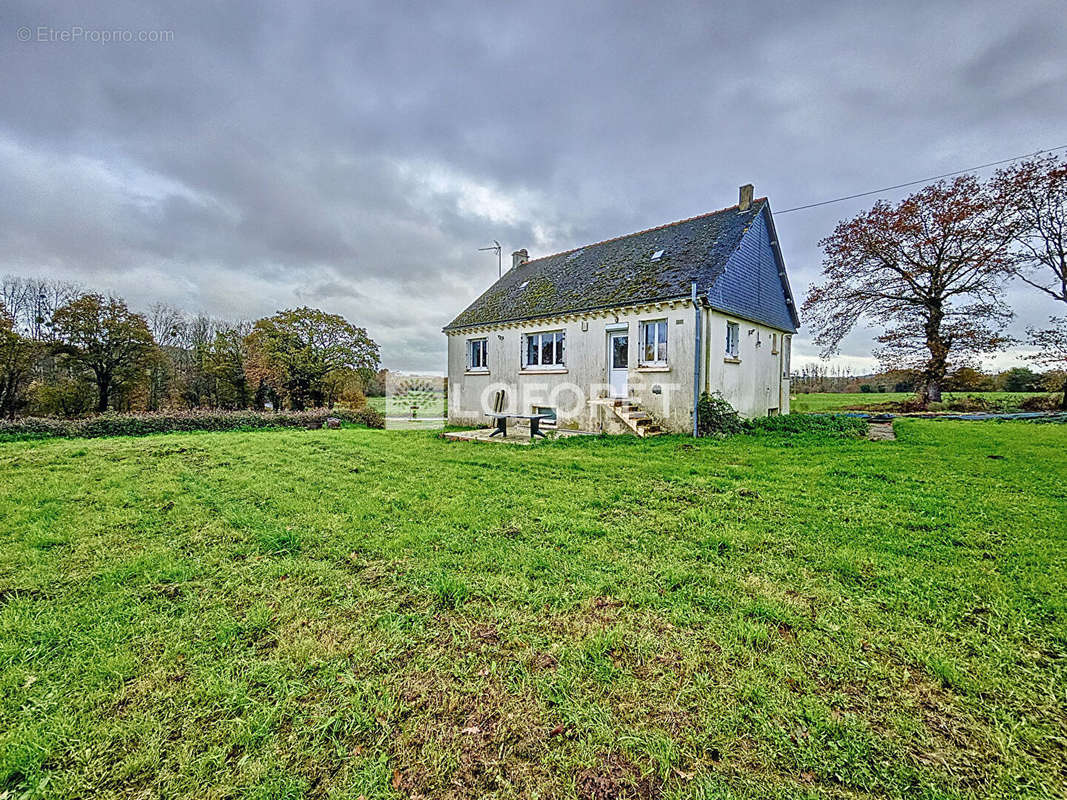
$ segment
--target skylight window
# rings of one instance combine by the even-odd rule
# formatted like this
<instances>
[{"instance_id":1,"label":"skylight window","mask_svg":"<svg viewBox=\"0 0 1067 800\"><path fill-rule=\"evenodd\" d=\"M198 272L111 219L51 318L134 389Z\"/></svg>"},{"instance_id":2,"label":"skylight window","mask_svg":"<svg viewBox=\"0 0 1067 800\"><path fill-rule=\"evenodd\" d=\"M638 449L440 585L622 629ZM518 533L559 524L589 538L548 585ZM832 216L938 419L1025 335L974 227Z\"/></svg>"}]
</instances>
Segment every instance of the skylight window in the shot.
<instances>
[{"instance_id":1,"label":"skylight window","mask_svg":"<svg viewBox=\"0 0 1067 800\"><path fill-rule=\"evenodd\" d=\"M651 261L657 261L661 259L664 254L664 250L661 249L654 252L651 257Z\"/></svg>"},{"instance_id":2,"label":"skylight window","mask_svg":"<svg viewBox=\"0 0 1067 800\"><path fill-rule=\"evenodd\" d=\"M520 289L525 289L529 282L527 279L527 281L523 281L519 286Z\"/></svg>"}]
</instances>

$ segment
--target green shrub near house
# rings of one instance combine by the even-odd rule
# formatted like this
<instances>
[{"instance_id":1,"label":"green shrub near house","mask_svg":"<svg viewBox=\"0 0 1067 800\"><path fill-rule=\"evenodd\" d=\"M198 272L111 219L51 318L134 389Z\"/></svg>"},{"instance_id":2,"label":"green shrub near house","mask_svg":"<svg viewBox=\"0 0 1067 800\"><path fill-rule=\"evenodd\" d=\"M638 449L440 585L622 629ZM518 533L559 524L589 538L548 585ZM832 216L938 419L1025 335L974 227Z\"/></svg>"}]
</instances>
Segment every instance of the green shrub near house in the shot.
<instances>
[{"instance_id":1,"label":"green shrub near house","mask_svg":"<svg viewBox=\"0 0 1067 800\"><path fill-rule=\"evenodd\" d=\"M744 428L744 423L732 405L718 392L710 393L706 392L700 395L697 406L697 429L699 436L704 437L710 436L715 437L729 436L742 432Z\"/></svg>"}]
</instances>

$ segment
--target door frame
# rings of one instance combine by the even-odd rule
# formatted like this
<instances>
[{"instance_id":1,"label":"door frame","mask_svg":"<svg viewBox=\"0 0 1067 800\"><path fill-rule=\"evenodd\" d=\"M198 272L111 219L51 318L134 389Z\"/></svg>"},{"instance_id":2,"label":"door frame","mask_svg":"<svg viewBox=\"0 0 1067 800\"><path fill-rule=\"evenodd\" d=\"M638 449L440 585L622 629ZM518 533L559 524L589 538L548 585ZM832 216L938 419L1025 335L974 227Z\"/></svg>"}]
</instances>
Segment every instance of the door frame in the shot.
<instances>
[{"instance_id":1,"label":"door frame","mask_svg":"<svg viewBox=\"0 0 1067 800\"><path fill-rule=\"evenodd\" d=\"M630 352L629 331L627 327L626 329L608 331L607 348L607 363L609 392L612 397L621 398L628 398L629 390L628 380ZM627 349L626 367L622 369L613 369L614 341L615 337L626 337ZM622 394L616 394L613 376L615 372L623 372Z\"/></svg>"}]
</instances>

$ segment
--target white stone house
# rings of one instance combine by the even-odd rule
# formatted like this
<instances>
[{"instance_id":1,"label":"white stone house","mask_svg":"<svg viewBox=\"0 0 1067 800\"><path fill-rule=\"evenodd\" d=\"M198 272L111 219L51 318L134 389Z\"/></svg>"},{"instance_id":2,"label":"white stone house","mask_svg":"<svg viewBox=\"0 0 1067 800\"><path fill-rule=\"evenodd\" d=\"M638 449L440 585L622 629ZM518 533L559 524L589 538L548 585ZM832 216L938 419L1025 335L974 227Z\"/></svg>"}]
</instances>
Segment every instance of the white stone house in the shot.
<instances>
[{"instance_id":1,"label":"white stone house","mask_svg":"<svg viewBox=\"0 0 1067 800\"><path fill-rule=\"evenodd\" d=\"M553 414L556 426L590 431L651 433L693 431L694 402L701 392L720 392L741 414L748 417L789 412L790 340L800 324L767 199L753 200L751 185L742 188L737 206L533 260L522 249L513 254L513 266L444 329L448 339L449 423L460 425L485 425L490 411Z\"/></svg>"}]
</instances>

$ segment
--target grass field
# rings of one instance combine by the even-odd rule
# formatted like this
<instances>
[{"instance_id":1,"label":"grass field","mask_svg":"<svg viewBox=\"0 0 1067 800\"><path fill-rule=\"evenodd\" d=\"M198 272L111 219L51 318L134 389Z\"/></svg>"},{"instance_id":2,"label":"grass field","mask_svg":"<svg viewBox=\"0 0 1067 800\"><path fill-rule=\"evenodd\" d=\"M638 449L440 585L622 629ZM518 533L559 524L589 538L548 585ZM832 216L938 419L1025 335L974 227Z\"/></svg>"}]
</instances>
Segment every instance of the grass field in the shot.
<instances>
[{"instance_id":1,"label":"grass field","mask_svg":"<svg viewBox=\"0 0 1067 800\"><path fill-rule=\"evenodd\" d=\"M451 797L707 798L884 797L938 798L1062 796L1067 768L1067 426L911 421L898 422L895 443L763 435L694 443L683 438L582 438L524 448L444 441L430 434L355 429L171 435L135 438L0 444L0 797L334 798Z\"/></svg>"},{"instance_id":2,"label":"grass field","mask_svg":"<svg viewBox=\"0 0 1067 800\"><path fill-rule=\"evenodd\" d=\"M790 411L801 413L835 411L850 406L906 401L914 398L914 393L886 392L888 393L811 393L794 395L791 399ZM995 403L1003 403L1010 405L1020 402L1028 397L1039 396L1045 393L985 392L945 392L942 399L946 402L955 399L960 399L973 396Z\"/></svg>"}]
</instances>

